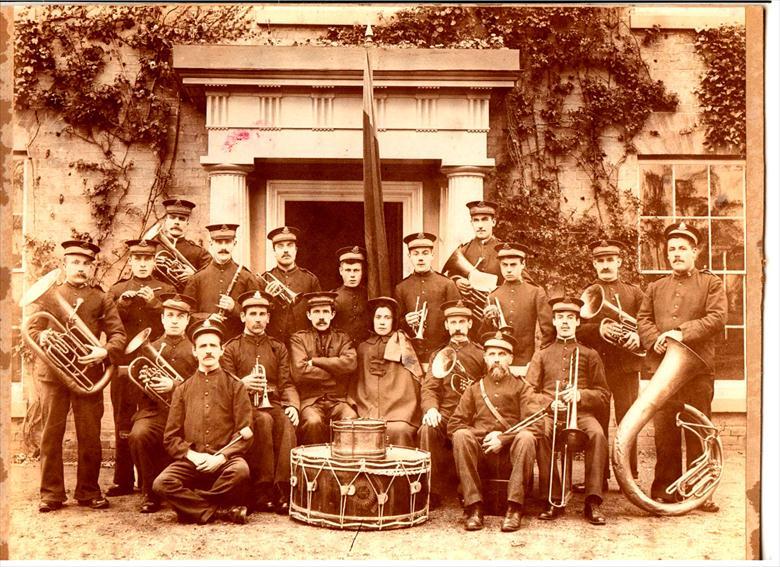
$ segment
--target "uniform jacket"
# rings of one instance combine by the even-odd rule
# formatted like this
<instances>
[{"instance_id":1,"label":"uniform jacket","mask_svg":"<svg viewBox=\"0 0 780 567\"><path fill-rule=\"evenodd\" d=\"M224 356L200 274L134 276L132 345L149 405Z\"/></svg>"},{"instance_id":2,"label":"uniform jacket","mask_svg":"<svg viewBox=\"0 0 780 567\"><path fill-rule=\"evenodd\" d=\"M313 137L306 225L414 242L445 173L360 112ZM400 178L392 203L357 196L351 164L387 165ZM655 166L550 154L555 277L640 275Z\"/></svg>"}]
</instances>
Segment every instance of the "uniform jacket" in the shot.
<instances>
[{"instance_id":1,"label":"uniform jacket","mask_svg":"<svg viewBox=\"0 0 780 567\"><path fill-rule=\"evenodd\" d=\"M98 339L103 331L106 335L106 342L104 346L108 352L108 359L111 363L116 365L121 363L127 336L116 306L110 294L105 293L100 287L87 284L78 287L66 282L57 285L41 297L35 304L38 311L45 311L54 315L60 322L64 323L60 308L53 298L53 292L59 293L71 306L75 306L78 299L83 300L77 311L78 316ZM30 336L37 342L40 332L49 327L43 319L39 317L30 328ZM58 381L56 375L47 367L46 375L41 379L53 382Z\"/></svg>"},{"instance_id":2,"label":"uniform jacket","mask_svg":"<svg viewBox=\"0 0 780 567\"><path fill-rule=\"evenodd\" d=\"M153 348L157 351L164 360L170 364L182 379L182 382L174 380L174 388L179 386L197 370L198 364L192 352L192 344L184 335L175 337L164 335L152 343ZM141 399L138 411L133 415L133 420L155 416L163 413L167 415L168 409L162 404L144 394ZM172 398L172 392L167 395L169 403Z\"/></svg>"},{"instance_id":3,"label":"uniform jacket","mask_svg":"<svg viewBox=\"0 0 780 567\"><path fill-rule=\"evenodd\" d=\"M252 425L252 410L246 389L243 383L226 373L220 367L208 373L199 370L183 384L174 390L173 398L165 429L163 443L168 453L175 459L185 459L188 449L213 454L227 445L238 431ZM226 458L243 455L250 445L251 441L242 439L223 452Z\"/></svg>"},{"instance_id":4,"label":"uniform jacket","mask_svg":"<svg viewBox=\"0 0 780 567\"><path fill-rule=\"evenodd\" d=\"M294 333L290 338L291 373L300 397L302 409L316 402L320 397L327 396L337 399L345 399L350 379L357 366L357 353L347 333L335 330L320 334L315 328ZM312 360L313 365L310 369L307 364L307 360Z\"/></svg>"},{"instance_id":5,"label":"uniform jacket","mask_svg":"<svg viewBox=\"0 0 780 567\"><path fill-rule=\"evenodd\" d=\"M588 320L582 320L577 332L578 339L584 344L596 350L605 366L605 372L636 372L641 369L643 358L635 355L623 348L610 344L602 338L599 332L599 327L603 319L610 318L618 322L618 318L602 309L596 316ZM600 285L604 290L606 300L616 306L620 303L620 308L635 319L645 295L639 287L619 280L612 282L605 282L597 280L589 284L588 288L594 285Z\"/></svg>"},{"instance_id":6,"label":"uniform jacket","mask_svg":"<svg viewBox=\"0 0 780 567\"><path fill-rule=\"evenodd\" d=\"M270 309L270 320L266 333L286 343L293 333L309 328L310 324L306 316L307 302L301 298L292 306L275 298ZM270 273L293 291L301 296L306 293L322 290L318 277L311 272L298 266L286 272L277 266L265 273ZM262 290L266 289L265 282L259 281Z\"/></svg>"},{"instance_id":7,"label":"uniform jacket","mask_svg":"<svg viewBox=\"0 0 780 567\"><path fill-rule=\"evenodd\" d=\"M461 296L454 282L448 278L432 270L423 275L414 272L396 285L394 296L400 307L400 317L401 327L406 331L408 336L414 337L415 333L406 323L404 318L407 313L414 311L419 297L419 309L426 301L428 311L424 331L423 340L414 348L421 359L426 359L434 349L444 344L449 340L449 336L443 324L444 320L441 305L445 302L459 299Z\"/></svg>"},{"instance_id":8,"label":"uniform jacket","mask_svg":"<svg viewBox=\"0 0 780 567\"><path fill-rule=\"evenodd\" d=\"M717 340L726 325L728 312L726 293L721 279L709 272L695 269L688 274L681 276L671 274L654 282L649 285L637 317L640 337L644 347L648 349L648 358L655 367L662 358L652 350L657 337L667 330L681 329L683 337L683 342L697 353L711 366L714 362Z\"/></svg>"},{"instance_id":9,"label":"uniform jacket","mask_svg":"<svg viewBox=\"0 0 780 567\"><path fill-rule=\"evenodd\" d=\"M527 365L535 351L536 326L538 322L541 335L541 348L545 347L551 343L556 335L552 322L552 312L548 302L548 298L544 289L526 281L505 282L490 294L491 302L495 304L495 299L498 299L507 324L513 328L513 336L517 341L513 363L517 365ZM489 332L496 329L495 321L486 319L483 323L481 332Z\"/></svg>"},{"instance_id":10,"label":"uniform jacket","mask_svg":"<svg viewBox=\"0 0 780 567\"><path fill-rule=\"evenodd\" d=\"M223 356L219 362L224 370L240 378L249 375L252 371L257 360L263 365L268 383L268 396L270 401L286 407L291 406L300 411L300 402L298 393L292 380L290 369L290 359L287 347L280 341L265 334L258 336L253 336L243 333L226 342Z\"/></svg>"},{"instance_id":11,"label":"uniform jacket","mask_svg":"<svg viewBox=\"0 0 780 567\"><path fill-rule=\"evenodd\" d=\"M336 314L332 324L334 328L344 331L349 335L356 346L369 337L373 322L369 318L367 303L367 288L362 285L355 288L349 288L343 285L333 291L338 294L335 300L335 308Z\"/></svg>"},{"instance_id":12,"label":"uniform jacket","mask_svg":"<svg viewBox=\"0 0 780 567\"><path fill-rule=\"evenodd\" d=\"M130 276L116 282L111 288L109 292L117 306L118 311L124 325L128 340L133 338L141 331L148 327L153 329L149 339L153 341L162 335L163 329L161 321L162 306L158 295L175 291L173 286L152 277L141 279L134 276ZM137 291L143 287L160 288L154 292L154 298L148 302L137 296L131 299L127 305L120 302L120 296L126 291Z\"/></svg>"},{"instance_id":13,"label":"uniform jacket","mask_svg":"<svg viewBox=\"0 0 780 567\"><path fill-rule=\"evenodd\" d=\"M608 405L610 397L603 364L597 352L572 338L567 340L559 339L546 348L542 349L534 354L526 375L526 380L540 396L540 403L546 405L554 400L556 387L556 381L560 381L560 390L564 390L569 380L570 363L576 348L579 348L578 383L577 387L582 395L577 407L578 414L596 416Z\"/></svg>"},{"instance_id":14,"label":"uniform jacket","mask_svg":"<svg viewBox=\"0 0 780 567\"><path fill-rule=\"evenodd\" d=\"M429 360L428 368L423 379L421 394L421 408L423 415L431 408L437 408L445 421L449 419L457 406L461 396L460 392L454 390L451 386L451 374L442 379L434 377L431 372L431 365L436 355L447 346L454 348L457 354L458 362L464 367L469 378L474 382L485 374L484 351L482 347L472 342L459 343L450 340L448 344L437 350L432 354Z\"/></svg>"},{"instance_id":15,"label":"uniform jacket","mask_svg":"<svg viewBox=\"0 0 780 567\"><path fill-rule=\"evenodd\" d=\"M415 427L420 426L420 380L400 362L385 360L384 355L390 335L382 337L374 334L357 347L357 364L358 370L350 391L350 399L354 401L359 417L381 419L388 421L403 421Z\"/></svg>"}]
</instances>

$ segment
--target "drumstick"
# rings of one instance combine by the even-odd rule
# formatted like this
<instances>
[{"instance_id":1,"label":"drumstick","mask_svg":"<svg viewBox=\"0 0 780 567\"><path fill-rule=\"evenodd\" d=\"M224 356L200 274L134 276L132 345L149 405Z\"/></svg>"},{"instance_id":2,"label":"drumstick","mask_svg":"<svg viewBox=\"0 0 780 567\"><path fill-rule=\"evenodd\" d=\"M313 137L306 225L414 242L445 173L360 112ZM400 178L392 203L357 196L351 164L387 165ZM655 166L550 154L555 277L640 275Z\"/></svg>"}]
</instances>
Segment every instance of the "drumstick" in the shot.
<instances>
[{"instance_id":1,"label":"drumstick","mask_svg":"<svg viewBox=\"0 0 780 567\"><path fill-rule=\"evenodd\" d=\"M246 426L239 431L235 434L233 439L225 446L221 449L217 451L214 455L218 455L223 453L227 449L243 439L243 440L247 440L253 438L253 432L250 427Z\"/></svg>"}]
</instances>

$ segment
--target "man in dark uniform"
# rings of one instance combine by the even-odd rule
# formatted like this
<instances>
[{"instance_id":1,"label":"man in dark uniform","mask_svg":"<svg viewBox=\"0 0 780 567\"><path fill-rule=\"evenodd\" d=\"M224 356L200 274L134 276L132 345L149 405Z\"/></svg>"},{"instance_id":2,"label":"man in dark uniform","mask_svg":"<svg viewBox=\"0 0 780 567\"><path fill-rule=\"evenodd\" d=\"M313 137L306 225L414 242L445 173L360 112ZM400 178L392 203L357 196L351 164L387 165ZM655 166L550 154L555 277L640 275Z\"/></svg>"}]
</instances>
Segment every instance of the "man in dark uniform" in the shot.
<instances>
[{"instance_id":1,"label":"man in dark uniform","mask_svg":"<svg viewBox=\"0 0 780 567\"><path fill-rule=\"evenodd\" d=\"M585 497L584 516L593 525L604 525L606 520L599 507L603 499L603 482L608 450L605 436L596 416L601 415L609 401L609 393L602 362L595 351L577 341L576 330L580 323L579 313L583 303L578 298L563 297L550 300L553 314L553 321L557 334L555 342L534 354L528 369L526 380L540 396L540 404L545 405L557 402L560 413L577 403L577 426L587 437L585 448ZM550 479L551 465L554 457L551 444L554 425L552 416L548 415L544 419L544 435L538 446L538 461L540 472L540 483L546 493L550 494L549 483L553 484L552 497L559 502L563 494L557 466ZM551 506L541 514L540 519L551 520L564 512L565 507ZM577 370L577 389L569 382L572 363ZM559 399L555 400L557 383L559 392ZM556 444L561 437L557 435Z\"/></svg>"},{"instance_id":2,"label":"man in dark uniform","mask_svg":"<svg viewBox=\"0 0 780 567\"><path fill-rule=\"evenodd\" d=\"M651 364L656 368L666 351L668 338L682 342L693 350L711 366L697 376L692 376L673 397L660 408L654 418L656 457L655 473L650 496L660 501L674 501L679 495L667 495L665 489L682 475L681 432L676 425L676 415L687 403L710 417L714 386L713 364L717 339L727 324L727 298L722 281L710 272L695 268L701 237L697 230L683 221L669 226L665 231L667 255L673 273L650 284L637 317L640 338L644 347L648 349ZM701 445L694 434L686 432L686 459L689 466L701 453ZM716 512L719 507L709 499L699 509Z\"/></svg>"},{"instance_id":3,"label":"man in dark uniform","mask_svg":"<svg viewBox=\"0 0 780 567\"><path fill-rule=\"evenodd\" d=\"M298 424L300 401L290 374L290 359L286 345L266 334L272 297L264 292L251 290L240 297L241 319L244 324L244 332L226 343L222 364L225 371L241 378L253 402L253 443L246 456L250 469L254 492L250 501L253 509L259 511L270 511L274 509L281 514L287 514L289 507L290 451L296 444L295 428ZM267 393L270 406L264 409L261 405L264 389Z\"/></svg>"},{"instance_id":4,"label":"man in dark uniform","mask_svg":"<svg viewBox=\"0 0 780 567\"><path fill-rule=\"evenodd\" d=\"M363 278L365 271L365 250L357 246L340 248L337 252L339 263L339 272L343 281L343 285L333 290L336 294L335 305L336 314L333 323L334 328L341 330L347 333L353 341L353 345L357 346L369 336L371 323L367 311L367 290Z\"/></svg>"},{"instance_id":5,"label":"man in dark uniform","mask_svg":"<svg viewBox=\"0 0 780 567\"><path fill-rule=\"evenodd\" d=\"M41 442L41 482L39 512L49 512L61 508L66 499L62 453L62 444L65 432L68 413L72 406L78 446L77 482L74 496L80 506L87 506L94 509L107 508L110 504L102 495L98 483L102 454L100 437L101 421L103 414L103 390L87 395L76 394L64 385L53 370L47 368L46 374L41 377L41 399L43 428ZM117 364L121 357L127 339L121 319L111 296L98 287L89 283L93 273L95 258L100 249L90 242L71 240L62 243L64 253L63 268L66 282L57 285L46 293L36 302L37 310L54 314L62 313L53 296L59 293L69 305L74 306L77 315L95 336L106 335L106 346L88 346L88 354L79 358L80 365L98 364L109 359L111 364ZM56 337L43 318L37 318L30 327L31 338L44 348ZM103 371L97 366L85 372L97 381Z\"/></svg>"},{"instance_id":6,"label":"man in dark uniform","mask_svg":"<svg viewBox=\"0 0 780 567\"><path fill-rule=\"evenodd\" d=\"M357 418L357 412L346 401L348 383L357 367L357 353L347 333L330 328L334 313L335 292L312 292L304 296L311 328L297 332L290 337L290 351L292 376L301 400L301 420L299 432L300 444L313 444L326 443L330 438L329 422L338 420Z\"/></svg>"},{"instance_id":7,"label":"man in dark uniform","mask_svg":"<svg viewBox=\"0 0 780 567\"><path fill-rule=\"evenodd\" d=\"M268 334L287 344L291 335L296 332L307 329L309 325L307 319L305 302L299 300L304 294L321 290L320 282L316 275L296 264L297 248L300 231L294 227L283 226L269 232L267 238L271 241L277 266L262 274L260 284L265 291L274 297L271 309ZM288 302L289 294L282 286L296 294L296 299Z\"/></svg>"},{"instance_id":8,"label":"man in dark uniform","mask_svg":"<svg viewBox=\"0 0 780 567\"><path fill-rule=\"evenodd\" d=\"M596 315L583 322L577 334L582 343L596 350L605 366L606 379L614 402L616 422L620 422L637 397L639 389L639 374L643 358L637 354L642 350L638 334L634 328L622 326L618 317L602 308ZM603 291L603 299L620 309L635 320L644 295L639 287L620 280L620 269L622 262L620 254L625 248L621 242L614 240L598 240L590 244L593 265L598 278L587 287L584 294L594 291L595 286L600 286ZM607 404L602 415L597 416L609 445L610 404ZM636 444L630 456L631 471L634 478L638 478ZM610 475L607 462L606 479ZM601 323L608 318L614 322ZM573 487L578 492L580 484Z\"/></svg>"},{"instance_id":9,"label":"man in dark uniform","mask_svg":"<svg viewBox=\"0 0 780 567\"><path fill-rule=\"evenodd\" d=\"M109 292L115 302L129 341L145 328L152 328L150 340L156 340L162 333L161 317L162 305L159 298L160 294L175 291L172 286L153 277L156 242L143 240L127 240L126 244L128 248L131 273L114 284ZM111 381L110 390L115 430L115 464L113 478L114 484L106 490L106 496L119 496L133 493L134 477L133 463L128 439L132 425L132 418L137 409L142 396L139 390L129 382L126 370L123 365ZM122 362L126 364L132 359L124 356Z\"/></svg>"},{"instance_id":10,"label":"man in dark uniform","mask_svg":"<svg viewBox=\"0 0 780 567\"><path fill-rule=\"evenodd\" d=\"M143 498L140 508L140 513L153 513L160 509L160 501L152 490L154 479L172 461L163 446L163 435L170 407L153 396L143 395L138 410L133 417L132 429L128 439L133 460L138 470L140 487ZM198 364L193 354L193 348L185 333L190 319L190 313L194 307L194 298L174 293L161 294L162 308L161 318L164 334L155 341L151 345L161 359L170 365L176 373L172 376L166 371L154 377L148 387L169 403L174 389L190 377L197 370ZM148 355L144 351L133 355Z\"/></svg>"},{"instance_id":11,"label":"man in dark uniform","mask_svg":"<svg viewBox=\"0 0 780 567\"><path fill-rule=\"evenodd\" d=\"M166 209L166 214L162 222L161 233L158 240L165 240L186 258L192 268L185 266L181 275L181 288L185 285L187 280L197 271L205 267L211 260L211 255L203 248L191 240L184 237L184 233L188 225L191 214L196 205L190 201L178 198L166 199L162 204Z\"/></svg>"},{"instance_id":12,"label":"man in dark uniform","mask_svg":"<svg viewBox=\"0 0 780 567\"><path fill-rule=\"evenodd\" d=\"M472 266L476 267L479 271L495 275L498 279L498 285L503 281L496 246L502 243L493 234L496 223L497 204L490 201L473 201L466 204L470 214L472 227L475 235L473 239L459 246L458 249ZM452 277L462 295L466 296L472 288L468 278L459 274Z\"/></svg>"},{"instance_id":13,"label":"man in dark uniform","mask_svg":"<svg viewBox=\"0 0 780 567\"><path fill-rule=\"evenodd\" d=\"M240 318L240 309L236 300L243 293L259 289L255 276L242 265L237 264L232 258L232 253L235 246L237 224L213 224L206 227L210 234L213 261L190 278L185 288L185 294L196 299L196 312L193 317L197 322L207 317L217 320L223 325L226 340L241 333L242 326Z\"/></svg>"},{"instance_id":14,"label":"man in dark uniform","mask_svg":"<svg viewBox=\"0 0 780 567\"><path fill-rule=\"evenodd\" d=\"M507 430L536 411L533 391L527 384L512 375L509 368L512 358L515 341L510 335L502 331L483 335L484 358L487 371L481 379L466 389L448 423L447 430L452 440L454 460L462 488L466 519L465 530L470 531L483 529L482 491L479 469L481 462L494 461L507 452L512 464L512 470L507 489L508 507L501 529L504 533L520 530L523 507L527 488L532 485L538 423L514 433L506 433Z\"/></svg>"},{"instance_id":15,"label":"man in dark uniform","mask_svg":"<svg viewBox=\"0 0 780 567\"><path fill-rule=\"evenodd\" d=\"M457 287L453 281L432 269L434 243L437 237L429 233L414 233L403 238L407 246L413 269L412 273L395 286L394 297L399 305L407 333L413 338L422 334L422 339L415 341L415 350L420 360L426 360L434 350L448 341L449 337L443 325L444 317L441 308L443 303L461 298ZM428 311L424 321L421 316L424 305Z\"/></svg>"},{"instance_id":16,"label":"man in dark uniform","mask_svg":"<svg viewBox=\"0 0 780 567\"><path fill-rule=\"evenodd\" d=\"M226 506L243 500L245 485L250 477L249 468L243 457L251 441L252 410L245 385L220 368L223 332L220 324L208 319L190 332L194 355L198 360L198 371L175 390L164 434L165 448L174 460L153 482L153 491L173 507L180 522L196 522L203 525L218 518L240 524L246 523L247 508L241 505Z\"/></svg>"},{"instance_id":17,"label":"man in dark uniform","mask_svg":"<svg viewBox=\"0 0 780 567\"><path fill-rule=\"evenodd\" d=\"M523 279L522 273L526 265L527 258L531 255L529 248L517 243L503 243L496 246L498 256L504 281L489 297L489 305L486 309L482 329L485 332L507 326L513 328L513 336L517 342L513 364L523 366L529 363L536 347L536 330L538 324L541 335L540 348L544 348L551 343L555 336L547 295L544 289ZM500 321L499 308L505 321Z\"/></svg>"},{"instance_id":18,"label":"man in dark uniform","mask_svg":"<svg viewBox=\"0 0 780 567\"><path fill-rule=\"evenodd\" d=\"M469 382L475 382L486 373L483 348L469 340L469 333L473 323L473 313L470 305L460 300L443 303L444 325L450 336L450 341L432 354L422 383L421 394L422 424L418 432L419 448L431 452L431 483L430 506L433 510L439 506L447 486L452 477L452 455L451 445L447 433L447 427L449 420ZM444 348L453 349L457 358L457 364L445 378L437 378L432 374L433 362Z\"/></svg>"}]
</instances>

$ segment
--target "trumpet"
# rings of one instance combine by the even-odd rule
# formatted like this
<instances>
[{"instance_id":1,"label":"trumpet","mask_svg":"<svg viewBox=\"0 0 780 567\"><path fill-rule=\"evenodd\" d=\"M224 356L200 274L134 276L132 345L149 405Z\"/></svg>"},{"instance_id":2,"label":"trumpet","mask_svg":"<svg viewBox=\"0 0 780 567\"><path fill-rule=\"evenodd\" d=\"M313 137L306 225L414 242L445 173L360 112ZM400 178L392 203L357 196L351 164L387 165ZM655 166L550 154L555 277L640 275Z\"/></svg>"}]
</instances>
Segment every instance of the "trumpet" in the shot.
<instances>
[{"instance_id":1,"label":"trumpet","mask_svg":"<svg viewBox=\"0 0 780 567\"><path fill-rule=\"evenodd\" d=\"M413 339L418 340L424 340L424 330L428 312L427 301L424 301L421 308L420 306L420 299L418 295L416 302L415 310L413 312L419 314L419 322L411 327L414 332L414 335Z\"/></svg>"},{"instance_id":2,"label":"trumpet","mask_svg":"<svg viewBox=\"0 0 780 567\"><path fill-rule=\"evenodd\" d=\"M282 288L273 295L283 303L289 306L294 305L298 300L300 294L295 292L270 272L266 272L261 274L257 274L257 276L262 282L266 284L266 291L269 284L276 283Z\"/></svg>"},{"instance_id":3,"label":"trumpet","mask_svg":"<svg viewBox=\"0 0 780 567\"><path fill-rule=\"evenodd\" d=\"M25 319L20 330L26 343L41 360L55 372L59 380L69 389L79 395L88 395L102 390L110 381L115 371L115 367L105 360L93 367L79 363L78 359L90 353L93 348L102 346L99 340L77 314L78 309L83 302L80 297L72 307L60 293L53 291L52 296L54 302L61 312L56 316L46 311L38 311ZM24 307L34 302L55 286L60 276L60 269L55 269L36 281L20 300L19 305ZM49 336L44 345L39 345L30 334L30 326L39 319L45 320L49 328ZM99 371L100 377L94 380Z\"/></svg>"},{"instance_id":4,"label":"trumpet","mask_svg":"<svg viewBox=\"0 0 780 567\"><path fill-rule=\"evenodd\" d=\"M437 353L431 363L430 369L432 375L436 378L443 379L450 375L450 386L453 391L462 394L474 382L458 359L456 351L451 347L447 346Z\"/></svg>"},{"instance_id":5,"label":"trumpet","mask_svg":"<svg viewBox=\"0 0 780 567\"><path fill-rule=\"evenodd\" d=\"M189 277L188 271L196 272L195 268L187 259L175 246L162 231L162 223L159 222L154 225L141 236L142 240L155 240L162 246L163 250L158 251L155 255L154 259L155 265L155 271L159 278L179 289L184 285Z\"/></svg>"},{"instance_id":6,"label":"trumpet","mask_svg":"<svg viewBox=\"0 0 780 567\"><path fill-rule=\"evenodd\" d=\"M262 398L259 391L249 392L253 408L264 409L268 409L272 407L269 399L268 392L267 377L265 367L259 362L259 357L256 357L256 361L251 373L251 376L256 376L263 382L262 391Z\"/></svg>"},{"instance_id":7,"label":"trumpet","mask_svg":"<svg viewBox=\"0 0 780 567\"><path fill-rule=\"evenodd\" d=\"M605 316L600 323L599 334L606 342L625 349L632 354L642 357L646 356L646 350L639 347L631 349L625 346L629 335L637 331L637 319L624 311L621 306L619 297L616 293L617 306L606 300L605 290L601 285L595 284L585 290L581 296L583 304L579 315L584 319L592 319L604 310ZM613 330L615 325L619 326L618 331ZM612 315L616 320L606 315Z\"/></svg>"},{"instance_id":8,"label":"trumpet","mask_svg":"<svg viewBox=\"0 0 780 567\"><path fill-rule=\"evenodd\" d=\"M162 343L158 352L149 341L149 336L152 328L145 328L130 340L125 350L125 355L140 353L128 364L128 376L131 382L143 391L149 398L170 408L170 403L165 395L154 390L150 384L162 377L167 377L176 382L183 382L184 380L181 376L161 355L166 345Z\"/></svg>"}]
</instances>

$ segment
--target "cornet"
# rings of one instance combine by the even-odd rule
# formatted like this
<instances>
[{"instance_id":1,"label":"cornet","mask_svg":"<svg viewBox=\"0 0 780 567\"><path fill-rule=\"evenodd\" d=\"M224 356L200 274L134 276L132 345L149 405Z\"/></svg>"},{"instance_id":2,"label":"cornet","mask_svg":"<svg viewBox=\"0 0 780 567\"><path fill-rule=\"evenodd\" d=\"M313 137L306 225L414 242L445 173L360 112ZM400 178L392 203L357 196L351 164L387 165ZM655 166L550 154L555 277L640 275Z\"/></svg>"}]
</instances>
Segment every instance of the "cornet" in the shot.
<instances>
[{"instance_id":1,"label":"cornet","mask_svg":"<svg viewBox=\"0 0 780 567\"><path fill-rule=\"evenodd\" d=\"M646 351L640 347L633 349L628 349L625 344L629 334L637 331L637 320L621 309L619 298L616 294L617 306L606 300L605 290L601 285L595 284L585 290L581 296L583 303L580 313L581 319L591 319L604 310L605 316L602 320L599 327L599 334L606 342L625 349L632 354L642 357L646 356ZM620 329L616 332L610 330L611 325L617 325ZM616 320L605 315L612 315Z\"/></svg>"},{"instance_id":2,"label":"cornet","mask_svg":"<svg viewBox=\"0 0 780 567\"><path fill-rule=\"evenodd\" d=\"M419 322L411 328L413 329L414 335L413 339L418 340L424 340L424 330L428 312L427 301L424 301L421 308L420 305L420 298L417 297L415 309L413 312L419 314Z\"/></svg>"},{"instance_id":3,"label":"cornet","mask_svg":"<svg viewBox=\"0 0 780 567\"><path fill-rule=\"evenodd\" d=\"M166 345L162 343L159 351L152 346L148 339L152 328L145 328L129 341L124 353L128 355L138 352L138 356L131 361L128 366L128 376L131 382L139 388L150 398L170 408L170 403L166 396L154 390L151 386L151 382L161 377L167 377L176 382L183 382L183 378L179 374L162 356L162 352Z\"/></svg>"},{"instance_id":4,"label":"cornet","mask_svg":"<svg viewBox=\"0 0 780 567\"><path fill-rule=\"evenodd\" d=\"M443 379L450 375L450 385L453 391L463 394L468 387L474 382L458 359L456 351L451 347L447 346L437 353L431 363L430 369L433 376L439 379Z\"/></svg>"},{"instance_id":5,"label":"cornet","mask_svg":"<svg viewBox=\"0 0 780 567\"><path fill-rule=\"evenodd\" d=\"M300 294L295 292L287 286L276 277L269 272L266 272L261 274L257 274L257 277L266 284L266 292L268 284L275 283L279 285L282 288L274 294L271 294L282 302L290 306L295 304L298 300Z\"/></svg>"},{"instance_id":6,"label":"cornet","mask_svg":"<svg viewBox=\"0 0 780 567\"><path fill-rule=\"evenodd\" d=\"M195 268L165 235L162 231L162 223L160 222L154 225L141 236L142 240L153 240L159 243L163 249L157 252L154 257L155 265L155 270L160 279L178 288L184 285L189 277L188 270L195 272Z\"/></svg>"},{"instance_id":7,"label":"cornet","mask_svg":"<svg viewBox=\"0 0 780 567\"><path fill-rule=\"evenodd\" d=\"M256 361L254 366L250 375L257 377L263 382L262 391L262 398L259 391L249 392L253 408L264 409L268 409L272 407L268 395L267 375L266 374L265 368L260 362L258 357L256 357Z\"/></svg>"}]
</instances>

